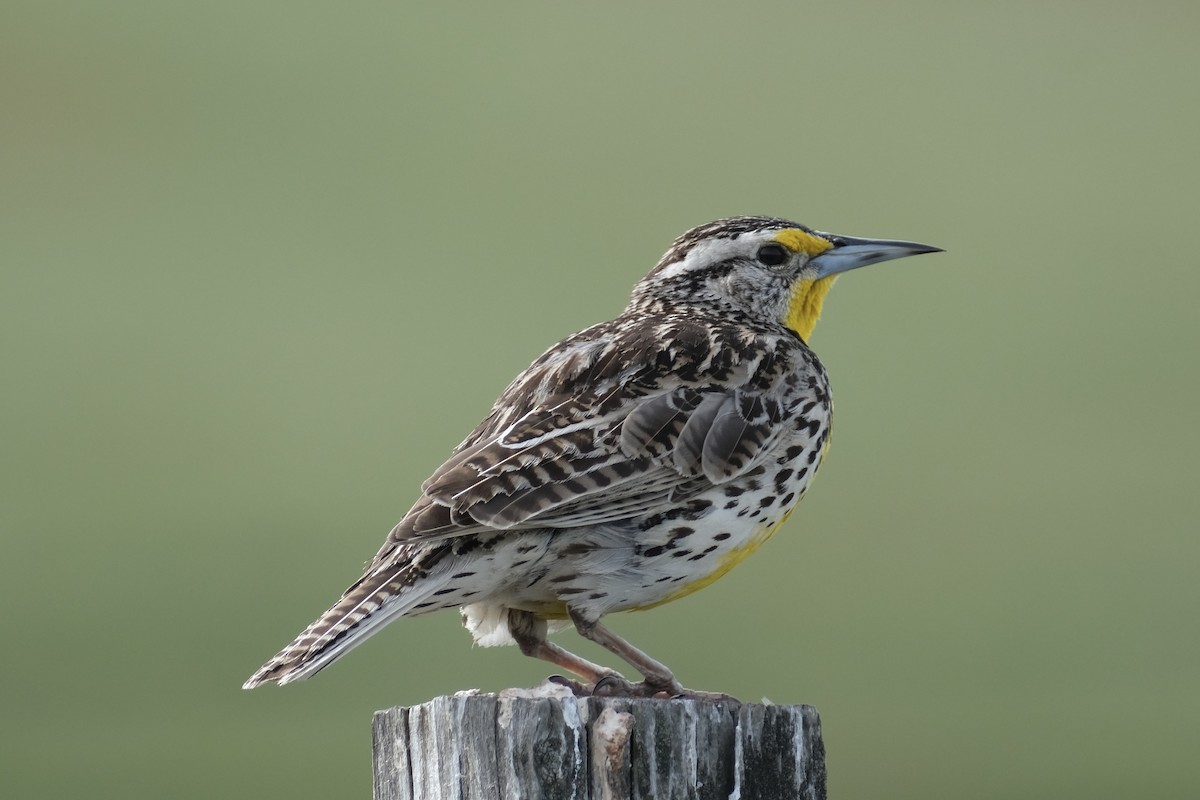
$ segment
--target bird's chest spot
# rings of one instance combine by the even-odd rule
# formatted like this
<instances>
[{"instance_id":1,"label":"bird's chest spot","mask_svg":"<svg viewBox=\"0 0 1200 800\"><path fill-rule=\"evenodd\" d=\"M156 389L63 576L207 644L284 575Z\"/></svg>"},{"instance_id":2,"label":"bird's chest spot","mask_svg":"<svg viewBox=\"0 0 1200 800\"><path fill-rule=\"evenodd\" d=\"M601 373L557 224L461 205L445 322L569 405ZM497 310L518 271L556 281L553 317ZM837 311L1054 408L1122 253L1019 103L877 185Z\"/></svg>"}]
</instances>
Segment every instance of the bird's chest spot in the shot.
<instances>
[{"instance_id":1,"label":"bird's chest spot","mask_svg":"<svg viewBox=\"0 0 1200 800\"><path fill-rule=\"evenodd\" d=\"M631 610L645 610L691 594L706 587L725 575L772 536L791 513L789 509L776 519L755 523L748 526L743 523L711 528L696 540L696 549L678 550L668 547L656 555L648 555L643 563L643 574L656 577L645 588L658 590L634 606Z\"/></svg>"},{"instance_id":2,"label":"bird's chest spot","mask_svg":"<svg viewBox=\"0 0 1200 800\"><path fill-rule=\"evenodd\" d=\"M636 605L636 610L651 608L687 595L706 587L726 574L773 536L788 518L803 494L820 459L820 449L810 463L808 457L811 446L789 456L786 449L777 459L728 485L716 487L707 495L712 502L712 512L688 525L664 526L644 532L646 538L637 551L640 570L648 578L647 589L654 588L658 595Z\"/></svg>"}]
</instances>

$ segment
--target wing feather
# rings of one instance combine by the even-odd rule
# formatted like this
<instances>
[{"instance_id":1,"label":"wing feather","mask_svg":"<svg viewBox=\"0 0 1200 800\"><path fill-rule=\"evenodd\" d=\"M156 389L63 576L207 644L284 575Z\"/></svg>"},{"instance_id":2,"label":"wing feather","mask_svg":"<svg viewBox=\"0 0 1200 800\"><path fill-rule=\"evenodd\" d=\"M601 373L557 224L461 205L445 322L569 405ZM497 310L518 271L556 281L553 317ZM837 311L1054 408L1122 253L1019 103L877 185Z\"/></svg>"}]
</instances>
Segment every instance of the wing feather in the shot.
<instances>
[{"instance_id":1,"label":"wing feather","mask_svg":"<svg viewBox=\"0 0 1200 800\"><path fill-rule=\"evenodd\" d=\"M617 323L591 328L552 348L512 383L477 429L423 485L423 495L394 530L375 560L385 559L402 542L489 531L602 524L632 518L742 475L762 462L785 428L782 398L797 357L809 357L802 344L787 336L766 337L719 359L712 354L728 349L729 333L685 319L624 332Z\"/></svg>"}]
</instances>

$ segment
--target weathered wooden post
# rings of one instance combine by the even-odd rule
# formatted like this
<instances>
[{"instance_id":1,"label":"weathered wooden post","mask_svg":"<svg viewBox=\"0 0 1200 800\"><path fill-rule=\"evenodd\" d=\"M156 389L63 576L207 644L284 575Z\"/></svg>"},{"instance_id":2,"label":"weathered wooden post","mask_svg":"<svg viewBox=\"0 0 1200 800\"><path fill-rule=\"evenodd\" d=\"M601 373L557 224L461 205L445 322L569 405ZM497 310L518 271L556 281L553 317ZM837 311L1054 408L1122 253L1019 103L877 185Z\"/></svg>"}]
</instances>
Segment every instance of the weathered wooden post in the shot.
<instances>
[{"instance_id":1,"label":"weathered wooden post","mask_svg":"<svg viewBox=\"0 0 1200 800\"><path fill-rule=\"evenodd\" d=\"M575 698L564 686L503 692L499 695L462 693L409 708L394 708L377 712L374 719L375 800L594 800L705 798L749 800L825 800L826 774L819 716L812 706L749 705L725 702L615 698Z\"/></svg>"}]
</instances>

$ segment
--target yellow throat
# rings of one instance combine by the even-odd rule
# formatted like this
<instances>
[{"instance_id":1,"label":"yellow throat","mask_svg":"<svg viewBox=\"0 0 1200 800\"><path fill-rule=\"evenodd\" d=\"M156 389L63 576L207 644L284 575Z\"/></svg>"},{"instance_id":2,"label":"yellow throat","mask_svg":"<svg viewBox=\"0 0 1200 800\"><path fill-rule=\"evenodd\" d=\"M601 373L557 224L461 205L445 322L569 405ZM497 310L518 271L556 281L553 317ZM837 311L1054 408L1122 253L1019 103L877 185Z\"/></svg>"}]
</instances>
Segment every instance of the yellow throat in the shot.
<instances>
[{"instance_id":1,"label":"yellow throat","mask_svg":"<svg viewBox=\"0 0 1200 800\"><path fill-rule=\"evenodd\" d=\"M790 302L785 323L791 329L800 335L803 340L807 342L820 316L824 298L837 276L829 276L821 279L802 279L793 284Z\"/></svg>"},{"instance_id":2,"label":"yellow throat","mask_svg":"<svg viewBox=\"0 0 1200 800\"><path fill-rule=\"evenodd\" d=\"M824 298L837 276L828 276L820 279L800 279L793 286L785 323L807 342L820 316ZM825 239L800 229L793 228L781 231L775 237L775 241L796 252L804 252L811 258L819 255L832 247L832 243Z\"/></svg>"}]
</instances>

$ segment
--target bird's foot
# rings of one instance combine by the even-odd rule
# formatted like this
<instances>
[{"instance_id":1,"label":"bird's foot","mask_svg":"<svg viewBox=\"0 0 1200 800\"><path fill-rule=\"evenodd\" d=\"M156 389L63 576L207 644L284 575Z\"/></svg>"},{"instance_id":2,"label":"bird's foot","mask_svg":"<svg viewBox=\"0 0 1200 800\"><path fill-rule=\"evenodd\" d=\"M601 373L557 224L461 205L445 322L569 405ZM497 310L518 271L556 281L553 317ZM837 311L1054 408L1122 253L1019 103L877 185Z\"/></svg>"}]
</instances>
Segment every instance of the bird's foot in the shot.
<instances>
[{"instance_id":1,"label":"bird's foot","mask_svg":"<svg viewBox=\"0 0 1200 800\"><path fill-rule=\"evenodd\" d=\"M727 694L686 689L674 677L669 676L664 679L656 681L649 679L638 685L639 696L651 697L658 699L684 699L705 702L728 702L740 704L737 699Z\"/></svg>"},{"instance_id":2,"label":"bird's foot","mask_svg":"<svg viewBox=\"0 0 1200 800\"><path fill-rule=\"evenodd\" d=\"M566 687L577 697L630 698L643 698L667 700L674 699L686 699L707 702L720 702L740 704L739 700L727 694L686 689L677 682L653 682L646 681L634 683L617 674L603 676L593 684L582 683L560 675L552 675L546 680L550 683Z\"/></svg>"},{"instance_id":3,"label":"bird's foot","mask_svg":"<svg viewBox=\"0 0 1200 800\"><path fill-rule=\"evenodd\" d=\"M566 687L577 697L633 698L638 697L669 697L670 694L657 687L651 687L644 683L633 683L617 673L601 676L595 683L585 683L560 675L552 675L547 678L548 683Z\"/></svg>"},{"instance_id":4,"label":"bird's foot","mask_svg":"<svg viewBox=\"0 0 1200 800\"><path fill-rule=\"evenodd\" d=\"M619 677L606 677L597 682L592 688L592 696L643 698L667 700L674 699L686 699L707 702L728 702L740 704L737 699L727 694L686 689L676 682L660 683L645 681L638 683L633 683Z\"/></svg>"},{"instance_id":5,"label":"bird's foot","mask_svg":"<svg viewBox=\"0 0 1200 800\"><path fill-rule=\"evenodd\" d=\"M601 678L591 688L593 697L643 697L648 696L642 689L645 684L635 684L620 676L614 675Z\"/></svg>"},{"instance_id":6,"label":"bird's foot","mask_svg":"<svg viewBox=\"0 0 1200 800\"><path fill-rule=\"evenodd\" d=\"M546 679L548 683L568 688L576 697L587 697L592 695L592 687L588 685L561 675L551 675Z\"/></svg>"},{"instance_id":7,"label":"bird's foot","mask_svg":"<svg viewBox=\"0 0 1200 800\"><path fill-rule=\"evenodd\" d=\"M723 693L694 690L685 689L681 687L679 691L672 695L670 699L688 699L704 702L741 704L741 701L730 695Z\"/></svg>"}]
</instances>

